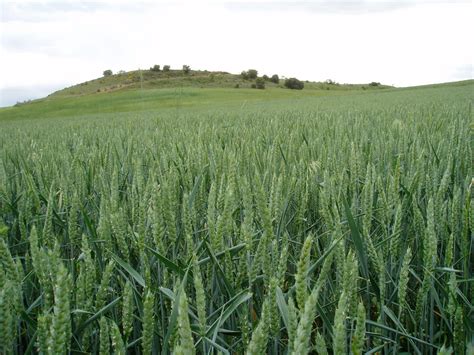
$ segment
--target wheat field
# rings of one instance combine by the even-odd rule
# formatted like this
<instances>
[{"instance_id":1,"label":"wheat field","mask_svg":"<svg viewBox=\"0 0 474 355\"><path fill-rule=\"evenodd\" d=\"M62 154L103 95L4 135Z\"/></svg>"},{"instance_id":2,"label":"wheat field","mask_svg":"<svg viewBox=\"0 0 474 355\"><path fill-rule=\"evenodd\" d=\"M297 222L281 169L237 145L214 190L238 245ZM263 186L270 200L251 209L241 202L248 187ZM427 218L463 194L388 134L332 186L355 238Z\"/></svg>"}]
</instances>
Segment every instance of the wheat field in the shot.
<instances>
[{"instance_id":1,"label":"wheat field","mask_svg":"<svg viewBox=\"0 0 474 355\"><path fill-rule=\"evenodd\" d=\"M473 242L474 206L472 194L472 86L467 88L433 88L325 98L250 105L226 111L225 107L196 112L191 109L47 119L0 122L0 352L7 354L126 354L396 354L472 354L474 278Z\"/></svg>"}]
</instances>

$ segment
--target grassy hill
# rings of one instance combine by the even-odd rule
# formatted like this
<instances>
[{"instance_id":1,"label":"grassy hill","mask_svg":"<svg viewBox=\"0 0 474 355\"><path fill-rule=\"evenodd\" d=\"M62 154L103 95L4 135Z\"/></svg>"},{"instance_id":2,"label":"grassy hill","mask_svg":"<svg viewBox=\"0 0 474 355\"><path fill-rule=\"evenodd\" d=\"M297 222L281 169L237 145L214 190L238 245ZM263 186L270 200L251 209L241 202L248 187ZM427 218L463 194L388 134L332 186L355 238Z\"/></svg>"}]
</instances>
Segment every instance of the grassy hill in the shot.
<instances>
[{"instance_id":1,"label":"grassy hill","mask_svg":"<svg viewBox=\"0 0 474 355\"><path fill-rule=\"evenodd\" d=\"M162 71L158 72L149 70L134 70L136 71L125 72L99 78L75 85L56 92L50 95L52 97L58 97L84 95L99 93L103 93L130 90L143 89L171 88L182 87L231 88L238 84L250 88L250 82L246 83L240 80L238 76L223 72L192 71L185 75L182 70L171 70L166 72Z\"/></svg>"},{"instance_id":2,"label":"grassy hill","mask_svg":"<svg viewBox=\"0 0 474 355\"><path fill-rule=\"evenodd\" d=\"M266 81L264 90L252 89L255 80L244 80L241 75L232 74L225 72L215 72L195 70L185 73L181 70L160 71L144 70L124 72L87 81L55 92L44 98L17 104L13 107L0 108L0 120L27 119L33 119L49 117L67 117L80 115L122 112L145 111L193 107L198 109L215 106L239 106L251 102L291 100L307 97L314 97L345 94L357 92L361 93L391 88L385 85L373 86L366 84L343 84L323 82L313 82L305 81L304 90L290 90L284 87L284 78L277 84Z\"/></svg>"},{"instance_id":3,"label":"grassy hill","mask_svg":"<svg viewBox=\"0 0 474 355\"><path fill-rule=\"evenodd\" d=\"M216 72L196 70L192 70L188 73L185 73L181 70L159 71L147 70L135 70L102 77L72 86L56 92L50 95L52 97L59 97L83 95L139 89L178 88L184 87L201 88L246 88L250 89L255 80L244 80L241 75L238 75L220 71ZM313 82L305 81L305 90L351 90L374 89L389 88L385 85L373 86L367 84L340 84L332 82ZM279 85L266 80L266 88L284 88L284 80L280 80Z\"/></svg>"}]
</instances>

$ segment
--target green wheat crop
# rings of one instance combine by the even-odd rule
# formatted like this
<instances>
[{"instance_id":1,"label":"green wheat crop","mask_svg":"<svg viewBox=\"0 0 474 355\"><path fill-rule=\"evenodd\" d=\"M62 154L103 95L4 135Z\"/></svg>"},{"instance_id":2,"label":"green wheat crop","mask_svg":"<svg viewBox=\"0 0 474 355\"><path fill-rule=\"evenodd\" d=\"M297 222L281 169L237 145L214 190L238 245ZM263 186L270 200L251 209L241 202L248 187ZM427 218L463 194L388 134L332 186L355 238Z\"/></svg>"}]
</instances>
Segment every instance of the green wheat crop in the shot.
<instances>
[{"instance_id":1,"label":"green wheat crop","mask_svg":"<svg viewBox=\"0 0 474 355\"><path fill-rule=\"evenodd\" d=\"M430 354L468 351L474 330L473 245L474 205L471 187L473 151L470 132L472 92L446 91L433 97L431 89L330 98L316 102L307 99L284 106L264 104L225 112L225 108L195 113L191 111L100 116L0 122L0 352L6 354L113 353L175 354L296 354L393 353Z\"/></svg>"}]
</instances>

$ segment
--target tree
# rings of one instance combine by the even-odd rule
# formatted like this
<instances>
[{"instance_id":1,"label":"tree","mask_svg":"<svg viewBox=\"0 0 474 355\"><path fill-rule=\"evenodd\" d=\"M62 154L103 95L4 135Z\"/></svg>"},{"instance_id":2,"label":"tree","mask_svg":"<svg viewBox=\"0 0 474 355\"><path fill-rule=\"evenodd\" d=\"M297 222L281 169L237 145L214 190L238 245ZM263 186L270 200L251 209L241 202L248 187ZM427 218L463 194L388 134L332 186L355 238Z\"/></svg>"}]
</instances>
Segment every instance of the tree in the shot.
<instances>
[{"instance_id":1,"label":"tree","mask_svg":"<svg viewBox=\"0 0 474 355\"><path fill-rule=\"evenodd\" d=\"M163 71L167 72L170 71L170 66L168 65L164 65L163 67Z\"/></svg>"},{"instance_id":2,"label":"tree","mask_svg":"<svg viewBox=\"0 0 474 355\"><path fill-rule=\"evenodd\" d=\"M304 87L304 83L301 81L295 78L288 78L290 79L286 79L284 84L286 88L293 89L302 90Z\"/></svg>"},{"instance_id":3,"label":"tree","mask_svg":"<svg viewBox=\"0 0 474 355\"><path fill-rule=\"evenodd\" d=\"M254 69L250 69L247 71L248 79L256 79L258 75L258 71Z\"/></svg>"},{"instance_id":4,"label":"tree","mask_svg":"<svg viewBox=\"0 0 474 355\"><path fill-rule=\"evenodd\" d=\"M257 89L265 89L265 80L262 78L257 78L255 84Z\"/></svg>"},{"instance_id":5,"label":"tree","mask_svg":"<svg viewBox=\"0 0 474 355\"><path fill-rule=\"evenodd\" d=\"M376 86L374 87L379 86L382 85L378 82L372 82L368 84L370 85L368 86Z\"/></svg>"},{"instance_id":6,"label":"tree","mask_svg":"<svg viewBox=\"0 0 474 355\"><path fill-rule=\"evenodd\" d=\"M113 74L112 70L108 69L109 70L105 70L103 73L103 76L108 77L106 76L111 76Z\"/></svg>"},{"instance_id":7,"label":"tree","mask_svg":"<svg viewBox=\"0 0 474 355\"><path fill-rule=\"evenodd\" d=\"M263 75L262 77L264 81L269 81L269 77L267 75Z\"/></svg>"},{"instance_id":8,"label":"tree","mask_svg":"<svg viewBox=\"0 0 474 355\"><path fill-rule=\"evenodd\" d=\"M244 80L248 80L248 73L247 71L243 71L242 70L241 75Z\"/></svg>"},{"instance_id":9,"label":"tree","mask_svg":"<svg viewBox=\"0 0 474 355\"><path fill-rule=\"evenodd\" d=\"M155 64L154 66L149 69L152 71L159 72L160 70L160 65Z\"/></svg>"},{"instance_id":10,"label":"tree","mask_svg":"<svg viewBox=\"0 0 474 355\"><path fill-rule=\"evenodd\" d=\"M270 79L270 81L276 84L280 83L279 82L279 76L276 74L274 74Z\"/></svg>"},{"instance_id":11,"label":"tree","mask_svg":"<svg viewBox=\"0 0 474 355\"><path fill-rule=\"evenodd\" d=\"M185 74L188 74L190 71L190 66L188 65L183 65L182 69Z\"/></svg>"}]
</instances>

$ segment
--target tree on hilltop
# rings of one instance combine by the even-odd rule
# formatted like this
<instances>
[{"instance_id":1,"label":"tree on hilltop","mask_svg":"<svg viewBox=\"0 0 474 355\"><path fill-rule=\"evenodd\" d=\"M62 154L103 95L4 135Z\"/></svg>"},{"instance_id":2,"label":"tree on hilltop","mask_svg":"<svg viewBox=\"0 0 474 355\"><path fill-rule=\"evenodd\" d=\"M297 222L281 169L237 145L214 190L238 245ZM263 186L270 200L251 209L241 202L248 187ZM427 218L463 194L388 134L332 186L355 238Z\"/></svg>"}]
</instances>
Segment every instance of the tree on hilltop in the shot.
<instances>
[{"instance_id":1,"label":"tree on hilltop","mask_svg":"<svg viewBox=\"0 0 474 355\"><path fill-rule=\"evenodd\" d=\"M247 71L248 79L256 79L258 75L258 71L254 69L250 69Z\"/></svg>"},{"instance_id":2,"label":"tree on hilltop","mask_svg":"<svg viewBox=\"0 0 474 355\"><path fill-rule=\"evenodd\" d=\"M241 75L244 80L251 80L256 79L258 75L258 71L254 69L250 69L247 71L242 71Z\"/></svg>"}]
</instances>

